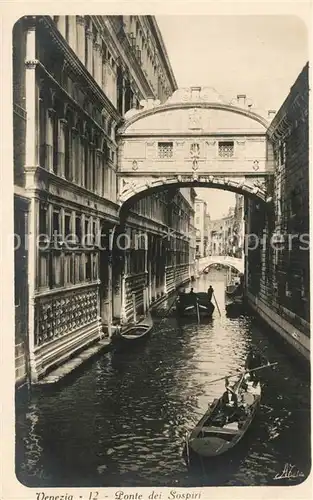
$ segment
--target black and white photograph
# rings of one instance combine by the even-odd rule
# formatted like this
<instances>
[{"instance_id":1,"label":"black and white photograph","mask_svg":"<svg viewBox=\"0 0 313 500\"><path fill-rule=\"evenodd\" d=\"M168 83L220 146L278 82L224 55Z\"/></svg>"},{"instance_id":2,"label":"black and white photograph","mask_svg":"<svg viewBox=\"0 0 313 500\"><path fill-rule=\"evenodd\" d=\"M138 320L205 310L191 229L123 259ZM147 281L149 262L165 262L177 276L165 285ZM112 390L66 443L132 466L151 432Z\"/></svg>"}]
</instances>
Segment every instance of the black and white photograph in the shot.
<instances>
[{"instance_id":1,"label":"black and white photograph","mask_svg":"<svg viewBox=\"0 0 313 500\"><path fill-rule=\"evenodd\" d=\"M300 488L311 480L310 289L309 158L310 31L306 4L299 3L297 15L285 14L282 7L275 15L231 10L218 13L208 4L205 13L185 14L179 10L131 14L132 3L118 5L112 14L99 1L94 14L85 14L73 4L62 16L50 3L50 12L19 16L10 28L11 32L13 153L12 192L12 251L14 296L12 352L14 356L14 463L16 482L25 488L27 498L39 500L197 500L209 498L212 487L232 487L225 498L233 497L239 487L263 487L262 498L300 498ZM137 496L141 488L146 488L145 496Z\"/></svg>"}]
</instances>

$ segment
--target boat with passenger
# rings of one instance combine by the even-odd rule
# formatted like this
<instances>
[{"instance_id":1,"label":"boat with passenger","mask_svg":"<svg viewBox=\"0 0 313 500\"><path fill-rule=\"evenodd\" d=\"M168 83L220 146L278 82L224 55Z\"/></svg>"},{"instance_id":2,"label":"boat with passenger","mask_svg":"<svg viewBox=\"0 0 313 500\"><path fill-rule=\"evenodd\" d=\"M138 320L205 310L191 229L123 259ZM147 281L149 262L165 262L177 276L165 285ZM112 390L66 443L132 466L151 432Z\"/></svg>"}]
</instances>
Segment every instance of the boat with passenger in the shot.
<instances>
[{"instance_id":1,"label":"boat with passenger","mask_svg":"<svg viewBox=\"0 0 313 500\"><path fill-rule=\"evenodd\" d=\"M213 401L204 415L187 437L184 456L189 465L191 459L196 456L203 458L210 459L221 455L232 449L244 436L252 422L260 405L262 391L260 382L252 379L248 372L239 376L235 383L230 387L228 377L225 378L226 389L224 394L219 398Z\"/></svg>"},{"instance_id":2,"label":"boat with passenger","mask_svg":"<svg viewBox=\"0 0 313 500\"><path fill-rule=\"evenodd\" d=\"M178 315L183 316L195 315L200 314L204 314L211 317L214 311L215 307L209 297L208 293L204 292L193 292L193 288L190 293L180 292L177 299L176 306L176 311Z\"/></svg>"}]
</instances>

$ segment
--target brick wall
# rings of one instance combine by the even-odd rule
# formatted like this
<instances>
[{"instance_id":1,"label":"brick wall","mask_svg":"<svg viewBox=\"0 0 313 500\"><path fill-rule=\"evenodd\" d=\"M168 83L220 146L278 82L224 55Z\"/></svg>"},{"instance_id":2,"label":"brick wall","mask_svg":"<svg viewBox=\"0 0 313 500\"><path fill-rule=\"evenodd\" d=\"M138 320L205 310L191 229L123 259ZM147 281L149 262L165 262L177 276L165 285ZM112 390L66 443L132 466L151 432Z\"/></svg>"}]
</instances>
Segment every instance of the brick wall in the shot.
<instances>
[{"instance_id":1,"label":"brick wall","mask_svg":"<svg viewBox=\"0 0 313 500\"><path fill-rule=\"evenodd\" d=\"M302 71L292 88L289 95L276 115L268 130L268 140L272 143L274 152L275 174L270 187L273 193L273 199L271 203L257 207L255 202L249 201L247 207L250 230L259 234L263 231L268 243L261 245L260 251L250 251L247 257L248 267L248 290L299 330L309 336L309 254L308 245L309 223L309 156L308 133L308 64ZM271 238L276 234L279 238L280 244L270 244Z\"/></svg>"}]
</instances>

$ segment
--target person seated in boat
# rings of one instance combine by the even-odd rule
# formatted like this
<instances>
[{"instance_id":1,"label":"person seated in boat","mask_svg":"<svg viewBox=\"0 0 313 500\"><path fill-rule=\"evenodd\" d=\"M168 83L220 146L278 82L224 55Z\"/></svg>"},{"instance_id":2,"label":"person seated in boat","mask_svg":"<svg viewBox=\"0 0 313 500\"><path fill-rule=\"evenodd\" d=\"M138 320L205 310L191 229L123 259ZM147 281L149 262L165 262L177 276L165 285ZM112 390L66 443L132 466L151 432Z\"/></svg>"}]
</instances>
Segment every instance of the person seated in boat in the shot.
<instances>
[{"instance_id":1,"label":"person seated in boat","mask_svg":"<svg viewBox=\"0 0 313 500\"><path fill-rule=\"evenodd\" d=\"M194 290L195 289L191 288L189 293L190 295L194 295Z\"/></svg>"},{"instance_id":2,"label":"person seated in boat","mask_svg":"<svg viewBox=\"0 0 313 500\"><path fill-rule=\"evenodd\" d=\"M225 389L226 389L221 399L222 407L227 410L237 408L238 404L238 398L236 393L230 386L228 377L225 377Z\"/></svg>"},{"instance_id":3,"label":"person seated in boat","mask_svg":"<svg viewBox=\"0 0 313 500\"><path fill-rule=\"evenodd\" d=\"M260 395L261 391L261 387L259 382L253 380L250 373L246 373L248 374L245 374L244 379L242 383L242 388L243 390L241 394L241 402L244 407L250 406L253 402L255 398L255 396Z\"/></svg>"},{"instance_id":4,"label":"person seated in boat","mask_svg":"<svg viewBox=\"0 0 313 500\"><path fill-rule=\"evenodd\" d=\"M208 300L211 302L214 291L213 287L210 284L210 287L209 287L207 292L208 296Z\"/></svg>"}]
</instances>

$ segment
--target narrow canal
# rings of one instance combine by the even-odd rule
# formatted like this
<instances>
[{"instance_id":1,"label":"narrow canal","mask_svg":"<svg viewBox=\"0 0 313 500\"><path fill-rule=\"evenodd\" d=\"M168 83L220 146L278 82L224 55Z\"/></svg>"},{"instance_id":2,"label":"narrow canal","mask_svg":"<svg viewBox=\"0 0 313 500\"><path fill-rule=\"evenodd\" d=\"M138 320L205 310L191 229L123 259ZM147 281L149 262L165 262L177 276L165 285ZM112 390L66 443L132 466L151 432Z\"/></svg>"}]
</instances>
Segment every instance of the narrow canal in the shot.
<instances>
[{"instance_id":1,"label":"narrow canal","mask_svg":"<svg viewBox=\"0 0 313 500\"><path fill-rule=\"evenodd\" d=\"M198 290L205 290L212 283L221 312L221 317L216 308L212 320L199 325L194 322L177 323L176 317L170 317L154 328L151 337L139 347L124 353L107 353L95 359L57 391L33 393L25 403L17 405L16 473L20 481L28 486L110 486L114 487L147 486L169 486L174 487L216 485L283 485L300 483L304 478L277 479L288 463L307 477L310 469L310 387L308 379L277 342L251 317L227 318L224 306L224 275L216 272L203 277L196 285ZM186 431L191 429L206 410L209 402L224 391L224 381L209 384L212 380L243 367L247 351L252 344L271 361L279 363L276 369L263 370L262 381L264 385L262 405L256 418L231 462L225 457L227 466L214 471L203 468L189 472L181 455Z\"/></svg>"}]
</instances>

